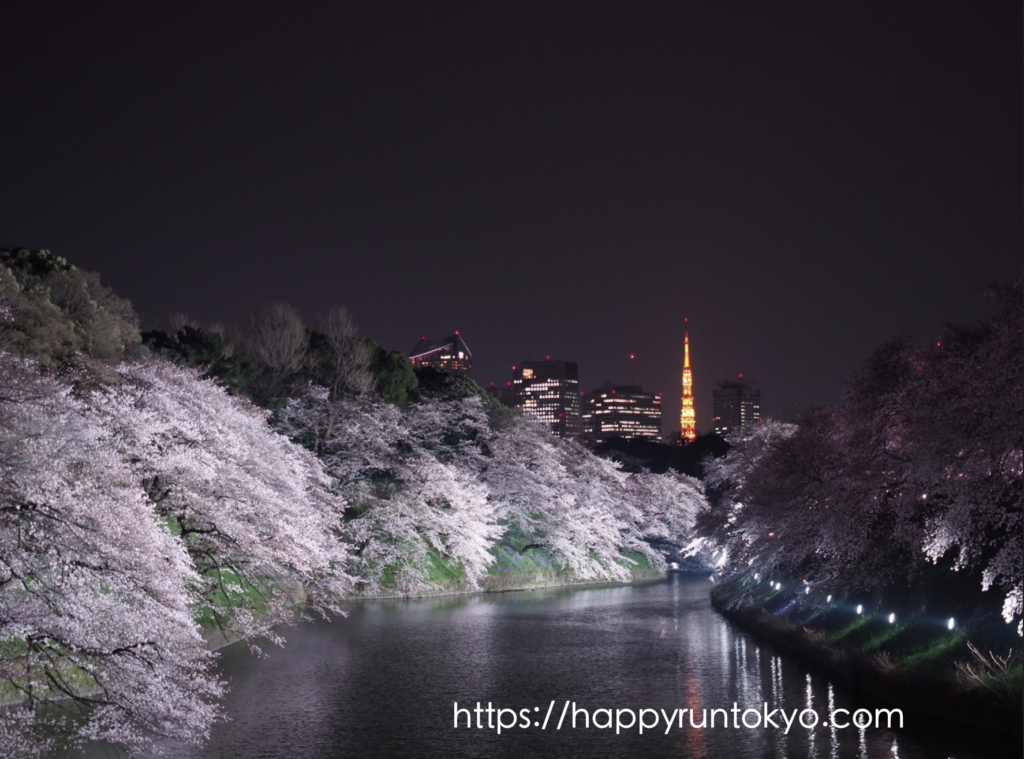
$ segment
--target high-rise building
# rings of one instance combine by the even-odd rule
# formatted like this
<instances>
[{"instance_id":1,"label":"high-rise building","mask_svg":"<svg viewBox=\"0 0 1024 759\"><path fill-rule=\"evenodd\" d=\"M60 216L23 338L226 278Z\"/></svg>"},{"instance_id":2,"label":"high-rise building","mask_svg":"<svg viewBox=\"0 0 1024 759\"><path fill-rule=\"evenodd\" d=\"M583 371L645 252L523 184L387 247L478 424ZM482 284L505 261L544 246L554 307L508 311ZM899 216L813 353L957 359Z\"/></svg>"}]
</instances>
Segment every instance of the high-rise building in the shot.
<instances>
[{"instance_id":1,"label":"high-rise building","mask_svg":"<svg viewBox=\"0 0 1024 759\"><path fill-rule=\"evenodd\" d=\"M414 367L432 367L452 373L472 376L472 353L459 333L455 330L454 334L442 340L429 340L424 336L409 355L410 360Z\"/></svg>"},{"instance_id":2,"label":"high-rise building","mask_svg":"<svg viewBox=\"0 0 1024 759\"><path fill-rule=\"evenodd\" d=\"M716 383L717 387L713 392L714 424L714 432L723 436L746 424L760 421L760 388L753 383L745 381L741 374L737 380L725 380Z\"/></svg>"},{"instance_id":3,"label":"high-rise building","mask_svg":"<svg viewBox=\"0 0 1024 759\"><path fill-rule=\"evenodd\" d=\"M696 421L692 390L692 374L690 366L688 329L684 334L684 359L682 377L682 397L680 423L680 439L684 443L692 442L696 437Z\"/></svg>"},{"instance_id":4,"label":"high-rise building","mask_svg":"<svg viewBox=\"0 0 1024 759\"><path fill-rule=\"evenodd\" d=\"M612 385L607 383L584 396L582 410L583 437L599 444L613 437L661 441L661 397L657 394L643 392L639 385Z\"/></svg>"},{"instance_id":5,"label":"high-rise building","mask_svg":"<svg viewBox=\"0 0 1024 759\"><path fill-rule=\"evenodd\" d=\"M513 368L513 388L516 406L546 425L560 437L579 437L581 433L580 395L577 363L547 359L543 361L528 360Z\"/></svg>"}]
</instances>

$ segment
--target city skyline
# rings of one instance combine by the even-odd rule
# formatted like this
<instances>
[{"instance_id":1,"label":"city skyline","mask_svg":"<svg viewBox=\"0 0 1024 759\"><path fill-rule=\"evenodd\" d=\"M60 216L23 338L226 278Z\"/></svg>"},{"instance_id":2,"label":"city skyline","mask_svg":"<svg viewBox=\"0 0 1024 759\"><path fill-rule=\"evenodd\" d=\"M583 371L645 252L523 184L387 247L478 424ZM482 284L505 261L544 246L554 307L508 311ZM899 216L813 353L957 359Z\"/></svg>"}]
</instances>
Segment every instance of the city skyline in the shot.
<instances>
[{"instance_id":1,"label":"city skyline","mask_svg":"<svg viewBox=\"0 0 1024 759\"><path fill-rule=\"evenodd\" d=\"M414 366L428 366L445 370L455 374L465 374L472 377L472 371L460 365L462 355L441 356L444 361L423 360L425 356L432 356L458 342L469 351L459 331L457 329L450 337L437 340L423 335L409 357ZM574 366L578 377L580 373L579 362L545 353L544 359L535 360L528 358L510 366L509 380L502 381L477 382L500 400L514 397L517 375L521 380L523 365L537 362L568 363ZM724 385L749 382L740 371L735 377L725 377L714 380L708 394L712 411L704 420L697 418L694 424L696 436L717 431L718 414L714 410L715 397ZM586 385L580 380L578 386L581 397L599 393L602 389L621 388L633 388L640 392L642 386L635 382L634 353L629 358L630 380L607 378L601 383L592 385L589 391L585 390ZM806 411L813 407L809 404L792 403L784 405L775 404L779 409L771 413L763 413L759 404L758 418L770 418L782 421L794 421L798 411ZM684 333L683 371L682 392L684 406L688 383L691 388L693 383L689 360L689 334L687 329ZM661 417L661 436L667 442L677 442L681 431L682 417L677 425L673 420ZM659 408L664 391L655 390L650 394L657 395ZM761 382L757 380L758 403L760 404ZM691 398L693 405L698 405L695 393ZM471 352L467 357L472 361Z\"/></svg>"},{"instance_id":2,"label":"city skyline","mask_svg":"<svg viewBox=\"0 0 1024 759\"><path fill-rule=\"evenodd\" d=\"M1004 4L963 10L913 2L887 9L884 20L869 9L663 5L632 13L569 5L541 13L527 7L321 8L307 12L219 3L196 17L168 9L41 8L22 3L4 14L9 48L0 88L12 117L0 125L5 152L0 190L0 247L45 248L90 271L138 308L145 328L166 327L170 313L183 312L203 324L236 320L276 300L293 304L312 328L332 304L348 307L363 333L390 350L408 351L418 338L464 332L474 350L473 376L481 385L508 381L511 364L549 354L579 363L583 387L629 381L665 394L664 417L676 420L686 314L693 342L697 427L709 429L713 383L740 374L762 381L767 415L778 415L784 406L831 404L874 348L903 332L928 342L948 323L973 323L993 312L979 292L988 281L1019 278L1021 230L1024 226L1021 7ZM272 50L302 51L285 61L269 57Z\"/></svg>"}]
</instances>

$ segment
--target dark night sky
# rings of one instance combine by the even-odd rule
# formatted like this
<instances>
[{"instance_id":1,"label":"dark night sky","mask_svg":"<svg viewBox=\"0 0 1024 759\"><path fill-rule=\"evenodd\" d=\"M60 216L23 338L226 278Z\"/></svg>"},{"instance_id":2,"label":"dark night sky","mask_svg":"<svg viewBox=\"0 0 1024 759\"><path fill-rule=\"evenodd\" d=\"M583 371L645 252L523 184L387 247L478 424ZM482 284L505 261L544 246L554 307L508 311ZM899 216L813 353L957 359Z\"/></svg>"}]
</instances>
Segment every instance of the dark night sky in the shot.
<instances>
[{"instance_id":1,"label":"dark night sky","mask_svg":"<svg viewBox=\"0 0 1024 759\"><path fill-rule=\"evenodd\" d=\"M409 351L422 334L439 338L459 328L475 354L478 382L507 381L511 364L545 355L579 361L583 386L630 379L629 352L636 352L635 380L665 393L667 417L677 422L684 315L690 319L699 429L709 427L712 382L742 372L761 381L765 411L779 414L783 403L836 401L847 378L874 347L903 331L928 339L947 321L973 322L991 312L978 290L989 280L1020 277L1024 198L1022 175L1022 9L1020 3L666 3L660 4L524 3L277 3L53 4L23 2L0 9L4 43L0 68L0 246L45 247L90 270L134 302L147 326L158 326L175 310L204 321L230 320L276 299L296 305L311 324L332 303L348 306L366 333L390 349Z\"/></svg>"}]
</instances>

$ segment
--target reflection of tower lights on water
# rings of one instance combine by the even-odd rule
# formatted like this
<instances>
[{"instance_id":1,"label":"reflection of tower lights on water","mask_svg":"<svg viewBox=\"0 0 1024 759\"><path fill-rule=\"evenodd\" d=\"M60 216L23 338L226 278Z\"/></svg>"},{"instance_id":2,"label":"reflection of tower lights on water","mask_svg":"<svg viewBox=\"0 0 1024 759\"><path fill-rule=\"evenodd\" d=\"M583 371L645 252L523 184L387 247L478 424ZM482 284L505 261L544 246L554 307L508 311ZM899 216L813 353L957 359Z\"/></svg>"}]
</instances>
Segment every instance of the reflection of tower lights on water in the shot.
<instances>
[{"instance_id":1,"label":"reflection of tower lights on water","mask_svg":"<svg viewBox=\"0 0 1024 759\"><path fill-rule=\"evenodd\" d=\"M680 422L680 430L681 440L685 443L692 442L696 437L696 425L692 389L692 375L690 367L688 329L684 334L684 361L682 377L682 400ZM683 322L689 322L687 317Z\"/></svg>"}]
</instances>

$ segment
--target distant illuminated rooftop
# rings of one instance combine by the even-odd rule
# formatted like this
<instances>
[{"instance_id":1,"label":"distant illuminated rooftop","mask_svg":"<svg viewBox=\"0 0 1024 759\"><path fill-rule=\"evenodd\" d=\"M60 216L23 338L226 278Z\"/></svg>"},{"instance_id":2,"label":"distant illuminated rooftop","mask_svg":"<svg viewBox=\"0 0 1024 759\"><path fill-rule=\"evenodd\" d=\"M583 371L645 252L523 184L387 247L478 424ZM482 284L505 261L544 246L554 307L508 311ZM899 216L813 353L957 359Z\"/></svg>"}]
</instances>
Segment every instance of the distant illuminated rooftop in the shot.
<instances>
[{"instance_id":1,"label":"distant illuminated rooftop","mask_svg":"<svg viewBox=\"0 0 1024 759\"><path fill-rule=\"evenodd\" d=\"M430 367L456 374L472 375L472 352L457 330L451 336L440 340L429 339L425 336L421 337L420 341L409 354L410 362L417 367Z\"/></svg>"}]
</instances>

